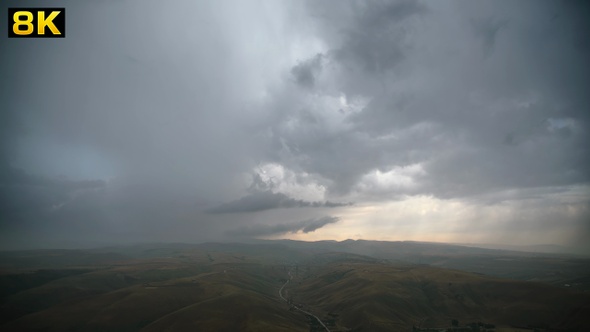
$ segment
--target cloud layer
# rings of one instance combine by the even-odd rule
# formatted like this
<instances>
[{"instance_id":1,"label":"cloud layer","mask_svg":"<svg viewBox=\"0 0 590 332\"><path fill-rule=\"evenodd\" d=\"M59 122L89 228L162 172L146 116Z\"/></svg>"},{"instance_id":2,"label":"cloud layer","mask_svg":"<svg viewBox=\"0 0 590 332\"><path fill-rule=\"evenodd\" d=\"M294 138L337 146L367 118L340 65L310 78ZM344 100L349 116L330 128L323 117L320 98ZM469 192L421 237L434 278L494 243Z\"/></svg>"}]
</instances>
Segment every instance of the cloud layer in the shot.
<instances>
[{"instance_id":1,"label":"cloud layer","mask_svg":"<svg viewBox=\"0 0 590 332\"><path fill-rule=\"evenodd\" d=\"M229 213L252 212L281 208L306 207L338 207L352 205L351 203L336 203L328 201L324 202L312 202L293 199L282 193L274 193L271 191L265 191L247 195L237 200L226 203L208 210L209 213Z\"/></svg>"},{"instance_id":2,"label":"cloud layer","mask_svg":"<svg viewBox=\"0 0 590 332\"><path fill-rule=\"evenodd\" d=\"M367 234L395 239L400 220L391 216L387 225L379 213L394 205L404 215L418 220L429 205L440 206L441 217L458 232L448 234L445 241L463 237L467 228L481 240L501 238L513 230L528 240L578 245L590 236L589 88L590 84L590 6L582 2L496 1L492 2L426 1L271 1L198 3L176 0L173 5L156 1L66 1L68 26L67 39L21 40L2 38L0 93L0 237L13 248L33 243L58 245L64 241L224 240L229 230L261 224L291 229L280 220L319 220L328 213L342 218L334 227L290 234L301 239ZM412 238L430 239L440 231L432 221L403 232ZM463 210L487 212L479 220ZM7 36L6 26L0 26L0 36ZM181 27L166 22L184 22ZM538 221L537 215L552 216Z\"/></svg>"},{"instance_id":3,"label":"cloud layer","mask_svg":"<svg viewBox=\"0 0 590 332\"><path fill-rule=\"evenodd\" d=\"M272 224L274 225L267 225L257 224L249 226L241 227L235 230L228 231L229 234L236 236L256 236L254 237L263 236L281 235L284 234L301 232L305 234L315 231L329 224L335 223L339 221L338 217L325 216L320 218L305 220L295 222Z\"/></svg>"}]
</instances>

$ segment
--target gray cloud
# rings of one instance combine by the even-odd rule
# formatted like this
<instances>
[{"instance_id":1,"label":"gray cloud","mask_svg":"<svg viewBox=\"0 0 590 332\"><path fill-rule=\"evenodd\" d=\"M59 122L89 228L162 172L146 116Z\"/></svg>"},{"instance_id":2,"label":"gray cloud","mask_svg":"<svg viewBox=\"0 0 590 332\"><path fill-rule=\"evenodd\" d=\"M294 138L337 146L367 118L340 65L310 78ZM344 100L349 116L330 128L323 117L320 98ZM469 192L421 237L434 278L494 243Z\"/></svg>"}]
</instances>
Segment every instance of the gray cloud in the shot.
<instances>
[{"instance_id":1,"label":"gray cloud","mask_svg":"<svg viewBox=\"0 0 590 332\"><path fill-rule=\"evenodd\" d=\"M29 173L21 169L16 168L4 165L0 166L0 184L3 186L19 186L42 187L49 187L57 189L70 190L95 188L100 187L104 187L106 183L102 180L70 180L66 178L53 178Z\"/></svg>"},{"instance_id":2,"label":"gray cloud","mask_svg":"<svg viewBox=\"0 0 590 332\"><path fill-rule=\"evenodd\" d=\"M268 225L257 224L249 226L241 227L237 229L228 231L229 234L236 236L266 236L300 232L305 233L313 232L329 224L335 223L339 221L339 217L327 216L321 218L305 220L301 221Z\"/></svg>"},{"instance_id":3,"label":"gray cloud","mask_svg":"<svg viewBox=\"0 0 590 332\"><path fill-rule=\"evenodd\" d=\"M313 88L315 84L316 77L321 70L323 57L320 53L314 57L307 60L299 63L291 69L291 74L294 76L295 80L300 86L308 88Z\"/></svg>"},{"instance_id":4,"label":"gray cloud","mask_svg":"<svg viewBox=\"0 0 590 332\"><path fill-rule=\"evenodd\" d=\"M252 212L283 208L306 207L339 207L353 205L350 203L339 203L327 201L325 202L312 202L301 200L293 199L282 193L274 193L269 190L267 191L252 193L237 200L222 204L222 205L206 210L210 213L229 213Z\"/></svg>"},{"instance_id":5,"label":"gray cloud","mask_svg":"<svg viewBox=\"0 0 590 332\"><path fill-rule=\"evenodd\" d=\"M590 100L580 87L588 87L589 67L586 55L571 37L580 27L550 20L556 11L573 19L576 13L555 3L543 5L527 16L530 3L460 7L457 3L431 4L428 9L416 2L370 2L352 3L334 8L335 14L329 14L330 7L327 3L311 4L312 12L319 14L316 21L318 33L334 54L331 65L321 73L331 88L318 85L318 91L344 91L351 102L367 100L366 106L355 112L339 114L304 99L273 123L273 136L282 152L276 161L293 168L301 167L328 180L330 193L339 196L349 191L367 172L417 164L423 165L425 173L416 178L420 185L404 191L409 194L431 194L443 198L465 197L511 188L548 187L588 183L590 162L584 142L588 140L588 112L582 111L590 106ZM474 51L482 45L487 51L487 59ZM503 40L501 45L495 42L501 29ZM352 77L347 74L350 68L359 68ZM564 123L560 129L550 124L555 121ZM481 19L481 17L502 17L502 19ZM398 188L392 197L404 192ZM548 45L540 56L541 45ZM344 124L335 128L333 122Z\"/></svg>"},{"instance_id":6,"label":"gray cloud","mask_svg":"<svg viewBox=\"0 0 590 332\"><path fill-rule=\"evenodd\" d=\"M588 208L578 208L574 219L558 198L578 189L581 193L575 207L587 206L590 181L589 126L589 6L582 2L493 1L489 2L354 1L264 2L259 4L223 2L205 3L180 0L172 6L155 1L67 1L68 38L57 40L7 40L7 25L0 25L2 57L0 83L0 236L21 245L45 239L103 239L220 239L226 230L264 218L271 225L282 218L317 219L324 208L340 208L351 200L359 205L386 202L406 197L425 196L489 205L543 198L543 206L556 206L555 218L587 236ZM277 180L247 179L262 164L279 164L289 175ZM166 21L188 22L181 31ZM151 18L149 25L139 24L133 17ZM512 204L516 211L525 205Z\"/></svg>"},{"instance_id":7,"label":"gray cloud","mask_svg":"<svg viewBox=\"0 0 590 332\"><path fill-rule=\"evenodd\" d=\"M489 18L483 19L472 19L471 21L474 31L475 35L481 39L485 56L489 56L493 52L498 32L503 28L505 28L509 22L508 20L497 19Z\"/></svg>"},{"instance_id":8,"label":"gray cloud","mask_svg":"<svg viewBox=\"0 0 590 332\"><path fill-rule=\"evenodd\" d=\"M78 180L58 179L37 175L33 175L19 169L4 165L0 165L0 217L0 229L12 229L29 225L39 219L43 219L55 209L69 202L76 196L89 191L99 190L105 187L106 183L101 180Z\"/></svg>"},{"instance_id":9,"label":"gray cloud","mask_svg":"<svg viewBox=\"0 0 590 332\"><path fill-rule=\"evenodd\" d=\"M339 32L343 34L343 40L340 46L333 49L332 52L335 59L346 67L362 69L372 74L389 70L402 60L404 56L404 42L407 35L403 23L408 18L425 12L425 7L417 1L368 1L364 2L353 2L346 4L350 6L350 15L343 23ZM331 19L329 23L334 23ZM339 17L334 20L342 19ZM327 4L319 4L323 6Z\"/></svg>"}]
</instances>

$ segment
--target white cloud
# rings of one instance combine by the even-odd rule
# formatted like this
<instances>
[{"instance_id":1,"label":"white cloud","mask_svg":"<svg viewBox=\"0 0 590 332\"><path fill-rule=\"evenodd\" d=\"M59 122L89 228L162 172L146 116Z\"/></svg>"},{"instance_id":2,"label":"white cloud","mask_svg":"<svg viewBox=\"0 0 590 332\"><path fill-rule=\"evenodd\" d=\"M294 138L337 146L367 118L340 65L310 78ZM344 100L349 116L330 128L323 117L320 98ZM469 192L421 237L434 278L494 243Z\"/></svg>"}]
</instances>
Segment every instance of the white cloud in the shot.
<instances>
[{"instance_id":1,"label":"white cloud","mask_svg":"<svg viewBox=\"0 0 590 332\"><path fill-rule=\"evenodd\" d=\"M397 195L404 195L418 188L419 184L418 177L425 175L425 171L420 163L406 166L396 166L387 171L375 169L363 175L353 190L357 191L360 194L364 194L369 196L376 195L390 195L390 199L395 197Z\"/></svg>"},{"instance_id":2,"label":"white cloud","mask_svg":"<svg viewBox=\"0 0 590 332\"><path fill-rule=\"evenodd\" d=\"M326 190L325 186L318 184L314 178L310 174L303 172L295 172L277 163L268 163L260 166L253 170L254 174L257 174L263 182L267 184L269 189L276 193L282 193L294 199L312 201L324 201L326 198Z\"/></svg>"}]
</instances>

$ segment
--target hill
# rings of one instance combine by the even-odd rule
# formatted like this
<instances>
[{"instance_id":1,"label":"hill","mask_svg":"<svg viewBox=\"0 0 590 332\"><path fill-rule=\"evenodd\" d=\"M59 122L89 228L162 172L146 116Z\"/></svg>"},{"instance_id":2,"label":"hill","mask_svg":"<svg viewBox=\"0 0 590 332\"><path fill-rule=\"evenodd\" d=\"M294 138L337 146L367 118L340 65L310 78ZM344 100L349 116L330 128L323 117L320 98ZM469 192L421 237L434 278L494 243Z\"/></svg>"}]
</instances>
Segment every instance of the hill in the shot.
<instances>
[{"instance_id":1,"label":"hill","mask_svg":"<svg viewBox=\"0 0 590 332\"><path fill-rule=\"evenodd\" d=\"M585 330L585 317L590 317L590 294L581 287L558 287L547 282L527 281L474 273L468 268L480 264L493 272L494 266L485 266L488 261L507 262L501 258L520 259L524 261L553 262L551 268L567 266L576 268L564 271L584 281L589 278L576 267L583 266L585 261L578 258L555 256L529 256L483 249L467 249L416 243L327 242L309 243L279 241L255 244L228 243L182 244L151 244L83 250L44 250L1 253L0 331L195 331L324 331L314 315L333 331L411 331L413 326L430 327L446 327L454 319L462 323L481 322L499 327L531 327L562 330ZM448 262L466 262L467 271L442 267L441 260ZM500 271L519 271L519 264L507 264ZM537 271L543 276L544 270L534 270L527 275L534 277ZM430 264L412 262L417 257ZM289 304L279 296L280 288Z\"/></svg>"},{"instance_id":2,"label":"hill","mask_svg":"<svg viewBox=\"0 0 590 332\"><path fill-rule=\"evenodd\" d=\"M456 270L451 270L425 266L357 263L337 263L322 267L314 268L294 279L290 293L294 303L304 303L305 307L326 317L338 315L340 324L357 330L378 331L410 331L414 325L429 327L449 326L451 320L456 319L462 322L487 322L497 326L521 326L542 328L583 330L590 314L590 295L560 288L541 283L517 281L483 276ZM308 271L304 266L298 266L299 271Z\"/></svg>"}]
</instances>

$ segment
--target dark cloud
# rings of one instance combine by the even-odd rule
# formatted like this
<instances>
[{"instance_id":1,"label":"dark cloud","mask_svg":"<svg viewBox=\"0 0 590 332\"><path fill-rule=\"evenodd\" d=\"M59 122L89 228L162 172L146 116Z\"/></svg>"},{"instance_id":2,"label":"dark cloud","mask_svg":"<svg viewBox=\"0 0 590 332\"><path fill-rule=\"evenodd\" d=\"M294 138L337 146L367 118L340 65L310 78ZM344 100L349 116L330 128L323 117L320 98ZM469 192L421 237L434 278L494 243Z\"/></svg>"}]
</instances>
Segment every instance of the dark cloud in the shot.
<instances>
[{"instance_id":1,"label":"dark cloud","mask_svg":"<svg viewBox=\"0 0 590 332\"><path fill-rule=\"evenodd\" d=\"M486 19L472 19L471 21L476 37L481 38L483 49L484 55L489 56L493 52L496 41L497 36L499 31L507 26L509 22L508 20L504 19L484 18Z\"/></svg>"},{"instance_id":2,"label":"dark cloud","mask_svg":"<svg viewBox=\"0 0 590 332\"><path fill-rule=\"evenodd\" d=\"M321 71L323 58L322 54L319 54L314 57L307 60L299 63L291 69L291 73L295 79L297 84L303 87L309 88L313 88L315 84L316 77L319 73Z\"/></svg>"},{"instance_id":3,"label":"dark cloud","mask_svg":"<svg viewBox=\"0 0 590 332\"><path fill-rule=\"evenodd\" d=\"M0 230L4 230L26 226L37 220L46 218L51 212L67 203L74 197L88 191L98 190L104 188L106 184L103 180L78 180L58 179L29 174L23 170L4 165L0 169L0 217Z\"/></svg>"},{"instance_id":4,"label":"dark cloud","mask_svg":"<svg viewBox=\"0 0 590 332\"><path fill-rule=\"evenodd\" d=\"M332 78L331 90L343 91L349 102L365 104L352 111L337 113L325 106L319 107L304 99L281 119L273 123L273 136L281 150L276 161L294 169L301 167L328 180L330 193L338 196L351 191L368 172L418 164L424 166L424 173L414 177L419 185L404 189L397 187L390 197L401 193L434 195L443 198L467 197L505 189L558 186L588 183L590 162L584 142L588 140L588 111L590 100L581 87L589 87L590 67L586 56L578 49L572 36L577 35L581 25L550 19L556 10L574 21L575 13L554 2L532 9L532 3L493 5L428 4L428 8L417 2L350 2L336 8L324 3L309 5L316 18L318 32L333 56L321 75ZM349 76L349 68L362 69ZM482 44L487 57L482 57L480 52ZM331 91L325 85L318 91Z\"/></svg>"},{"instance_id":5,"label":"dark cloud","mask_svg":"<svg viewBox=\"0 0 590 332\"><path fill-rule=\"evenodd\" d=\"M337 217L328 216L320 218L287 223L282 223L271 225L267 225L257 224L249 226L241 227L237 229L228 231L229 234L236 236L266 236L300 232L305 233L313 232L329 224L337 223L340 219Z\"/></svg>"},{"instance_id":6,"label":"dark cloud","mask_svg":"<svg viewBox=\"0 0 590 332\"><path fill-rule=\"evenodd\" d=\"M67 190L85 189L103 187L107 184L102 180L70 180L66 178L53 178L39 175L31 174L21 169L20 169L4 165L0 167L0 184L7 187L10 186L47 187L58 189Z\"/></svg>"},{"instance_id":7,"label":"dark cloud","mask_svg":"<svg viewBox=\"0 0 590 332\"><path fill-rule=\"evenodd\" d=\"M406 32L403 21L415 15L425 12L425 7L416 1L367 1L348 3L353 14L345 24L340 31L344 35L342 44L332 50L334 58L345 67L358 68L371 73L377 73L389 70L404 58L404 51Z\"/></svg>"},{"instance_id":8,"label":"dark cloud","mask_svg":"<svg viewBox=\"0 0 590 332\"><path fill-rule=\"evenodd\" d=\"M339 207L352 205L352 203L337 203L328 201L324 202L312 202L301 200L293 199L282 193L274 193L268 189L267 191L252 193L237 200L226 203L208 210L209 213L229 213L254 212L282 208L307 207Z\"/></svg>"},{"instance_id":9,"label":"dark cloud","mask_svg":"<svg viewBox=\"0 0 590 332\"><path fill-rule=\"evenodd\" d=\"M427 7L416 1L348 1L335 6L329 2L308 2L308 10L318 28L315 32L323 39L327 48L324 55L326 62L325 68L329 67L332 71L331 75L336 88L350 96L357 96L364 93L382 92L385 76L391 73L394 68L406 58L408 49L412 44L410 27L413 20L417 19L428 11Z\"/></svg>"},{"instance_id":10,"label":"dark cloud","mask_svg":"<svg viewBox=\"0 0 590 332\"><path fill-rule=\"evenodd\" d=\"M507 204L517 212L528 207L514 202L531 200L560 212L551 216L564 221L564 228L588 233L580 220L589 220L587 210L590 161L588 150L590 123L589 6L583 2L492 1L488 2L358 1L263 2L259 5L218 1L210 3L179 0L173 7L154 0L139 1L66 1L68 26L67 39L7 39L7 25L0 25L2 57L0 83L0 213L1 239L28 244L52 237L58 242L64 239L175 240L222 238L225 231L247 223L265 222L271 227L278 220L316 220L326 207L346 211L341 202L355 201L359 206L390 202L407 197L426 197L483 206ZM579 193L570 213L565 207L572 191ZM167 22L186 22L181 30ZM275 165L274 173L261 170L266 165ZM149 19L150 24L139 24L138 17ZM2 9L13 5L2 1Z\"/></svg>"}]
</instances>

